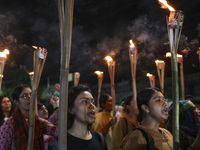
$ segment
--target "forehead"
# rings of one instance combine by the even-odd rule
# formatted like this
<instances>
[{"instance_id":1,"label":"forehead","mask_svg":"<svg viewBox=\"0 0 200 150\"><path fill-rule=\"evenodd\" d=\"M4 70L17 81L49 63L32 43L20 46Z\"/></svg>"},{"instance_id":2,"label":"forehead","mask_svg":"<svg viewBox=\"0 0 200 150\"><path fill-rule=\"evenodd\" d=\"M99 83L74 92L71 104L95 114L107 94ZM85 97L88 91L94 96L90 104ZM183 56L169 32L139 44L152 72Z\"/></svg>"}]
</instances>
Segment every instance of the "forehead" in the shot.
<instances>
[{"instance_id":1,"label":"forehead","mask_svg":"<svg viewBox=\"0 0 200 150\"><path fill-rule=\"evenodd\" d=\"M159 97L164 97L164 95L160 92L158 91L156 92L152 95L151 100L156 98Z\"/></svg>"},{"instance_id":2,"label":"forehead","mask_svg":"<svg viewBox=\"0 0 200 150\"><path fill-rule=\"evenodd\" d=\"M2 100L2 101L6 101L10 99L8 97L4 97Z\"/></svg>"},{"instance_id":3,"label":"forehead","mask_svg":"<svg viewBox=\"0 0 200 150\"><path fill-rule=\"evenodd\" d=\"M79 99L85 97L89 98L93 98L92 94L88 91L82 91L77 97L76 99Z\"/></svg>"},{"instance_id":4,"label":"forehead","mask_svg":"<svg viewBox=\"0 0 200 150\"><path fill-rule=\"evenodd\" d=\"M31 89L27 87L28 88L24 88L21 93L22 94L26 93L30 93L32 90Z\"/></svg>"}]
</instances>

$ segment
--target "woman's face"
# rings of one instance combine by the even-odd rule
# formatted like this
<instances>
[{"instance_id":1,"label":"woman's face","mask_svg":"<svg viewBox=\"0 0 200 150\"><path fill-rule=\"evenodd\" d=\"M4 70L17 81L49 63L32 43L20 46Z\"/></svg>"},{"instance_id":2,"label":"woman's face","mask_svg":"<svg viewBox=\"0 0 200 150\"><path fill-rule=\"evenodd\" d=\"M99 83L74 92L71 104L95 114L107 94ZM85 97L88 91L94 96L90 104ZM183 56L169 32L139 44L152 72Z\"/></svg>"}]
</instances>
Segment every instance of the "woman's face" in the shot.
<instances>
[{"instance_id":1,"label":"woman's face","mask_svg":"<svg viewBox=\"0 0 200 150\"><path fill-rule=\"evenodd\" d=\"M76 122L87 125L93 123L95 119L95 114L96 108L94 104L94 99L91 93L87 91L84 91L80 93L76 98L74 102L74 106L71 111L72 111L73 114L74 112L75 117L75 121L73 122Z\"/></svg>"},{"instance_id":2,"label":"woman's face","mask_svg":"<svg viewBox=\"0 0 200 150\"><path fill-rule=\"evenodd\" d=\"M30 104L31 92L32 92L30 88L24 88L19 96L19 101L15 101L16 103L16 104L22 112L22 113L25 112L29 111L30 109Z\"/></svg>"},{"instance_id":3,"label":"woman's face","mask_svg":"<svg viewBox=\"0 0 200 150\"><path fill-rule=\"evenodd\" d=\"M11 105L12 107L10 99L8 97L4 97L2 100L1 105L2 111L5 112L10 112L11 110Z\"/></svg>"},{"instance_id":4,"label":"woman's face","mask_svg":"<svg viewBox=\"0 0 200 150\"><path fill-rule=\"evenodd\" d=\"M48 112L47 108L43 105L38 111L38 116L44 119L48 119Z\"/></svg>"},{"instance_id":5,"label":"woman's face","mask_svg":"<svg viewBox=\"0 0 200 150\"><path fill-rule=\"evenodd\" d=\"M167 120L168 116L168 107L164 97L162 93L160 92L155 92L152 96L149 102L149 111L148 116L152 118L152 120L154 120L158 122L160 122L166 120Z\"/></svg>"}]
</instances>

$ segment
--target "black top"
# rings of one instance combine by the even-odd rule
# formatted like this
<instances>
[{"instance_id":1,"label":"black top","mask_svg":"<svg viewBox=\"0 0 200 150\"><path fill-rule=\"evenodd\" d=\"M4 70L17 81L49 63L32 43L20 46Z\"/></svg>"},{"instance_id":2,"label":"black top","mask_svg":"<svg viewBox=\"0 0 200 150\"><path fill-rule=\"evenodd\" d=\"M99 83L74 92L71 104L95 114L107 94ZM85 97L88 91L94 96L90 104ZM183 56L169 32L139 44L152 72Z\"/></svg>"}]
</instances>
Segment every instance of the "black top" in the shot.
<instances>
[{"instance_id":1,"label":"black top","mask_svg":"<svg viewBox=\"0 0 200 150\"><path fill-rule=\"evenodd\" d=\"M92 136L92 139L88 140L84 140L73 136L71 134L67 133L67 150L107 150L107 146L106 145L103 137L100 133L96 132L91 132Z\"/></svg>"}]
</instances>

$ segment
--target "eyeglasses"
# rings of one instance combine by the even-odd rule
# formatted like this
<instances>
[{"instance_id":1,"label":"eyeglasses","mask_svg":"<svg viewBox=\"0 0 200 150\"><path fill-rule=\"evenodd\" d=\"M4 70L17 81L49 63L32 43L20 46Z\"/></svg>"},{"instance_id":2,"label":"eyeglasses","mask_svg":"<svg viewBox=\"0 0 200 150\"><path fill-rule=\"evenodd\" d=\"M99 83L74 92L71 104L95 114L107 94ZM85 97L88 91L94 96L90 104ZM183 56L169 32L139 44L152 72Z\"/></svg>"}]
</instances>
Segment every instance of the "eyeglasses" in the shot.
<instances>
[{"instance_id":1,"label":"eyeglasses","mask_svg":"<svg viewBox=\"0 0 200 150\"><path fill-rule=\"evenodd\" d=\"M19 98L28 99L30 96L31 98L31 93L25 93L21 96L19 96Z\"/></svg>"}]
</instances>

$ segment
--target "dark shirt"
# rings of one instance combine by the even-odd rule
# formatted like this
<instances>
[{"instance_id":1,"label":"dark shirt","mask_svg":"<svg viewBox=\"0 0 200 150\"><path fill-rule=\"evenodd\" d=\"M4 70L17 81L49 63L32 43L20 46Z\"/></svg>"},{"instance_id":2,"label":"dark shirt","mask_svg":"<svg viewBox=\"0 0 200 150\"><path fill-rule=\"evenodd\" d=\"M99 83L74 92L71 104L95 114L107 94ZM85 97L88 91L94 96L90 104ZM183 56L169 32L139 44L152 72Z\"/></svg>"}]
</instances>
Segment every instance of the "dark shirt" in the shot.
<instances>
[{"instance_id":1,"label":"dark shirt","mask_svg":"<svg viewBox=\"0 0 200 150\"><path fill-rule=\"evenodd\" d=\"M73 136L71 134L67 133L67 150L107 150L107 145L106 147L105 142L102 135L100 133L96 132L91 132L92 134L92 139L88 140L84 140Z\"/></svg>"}]
</instances>

